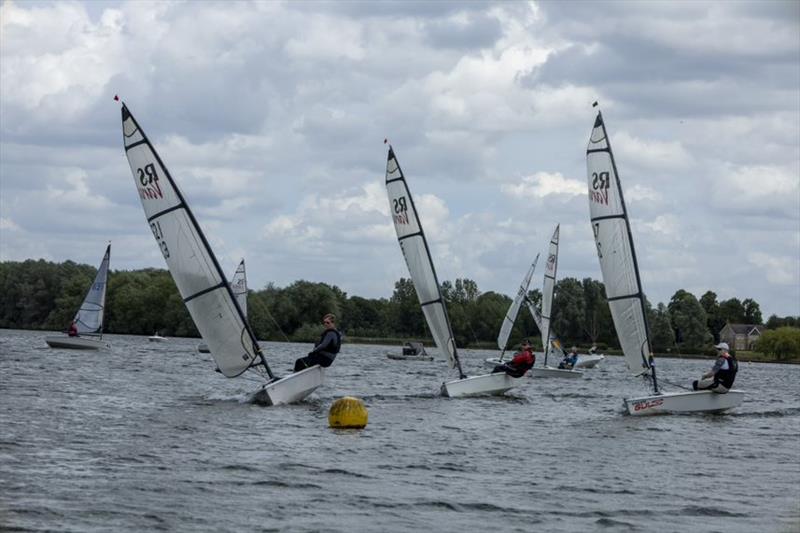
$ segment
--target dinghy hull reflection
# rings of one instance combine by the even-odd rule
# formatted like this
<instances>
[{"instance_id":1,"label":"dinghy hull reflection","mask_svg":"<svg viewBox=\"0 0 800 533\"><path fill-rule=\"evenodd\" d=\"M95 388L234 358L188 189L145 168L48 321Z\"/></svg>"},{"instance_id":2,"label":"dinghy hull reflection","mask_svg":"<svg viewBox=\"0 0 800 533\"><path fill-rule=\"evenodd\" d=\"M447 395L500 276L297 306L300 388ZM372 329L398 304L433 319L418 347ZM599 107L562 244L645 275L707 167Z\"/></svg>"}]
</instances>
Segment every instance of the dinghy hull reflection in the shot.
<instances>
[{"instance_id":1,"label":"dinghy hull reflection","mask_svg":"<svg viewBox=\"0 0 800 533\"><path fill-rule=\"evenodd\" d=\"M44 339L48 345L53 348L74 349L93 350L106 349L110 349L110 343L104 341L100 339L94 339L83 337L53 336L49 336Z\"/></svg>"},{"instance_id":2,"label":"dinghy hull reflection","mask_svg":"<svg viewBox=\"0 0 800 533\"><path fill-rule=\"evenodd\" d=\"M549 367L535 367L529 371L533 378L552 378L571 379L580 378L584 375L581 371L555 368Z\"/></svg>"},{"instance_id":3,"label":"dinghy hull reflection","mask_svg":"<svg viewBox=\"0 0 800 533\"><path fill-rule=\"evenodd\" d=\"M324 369L317 364L311 367L298 372L293 373L281 379L266 385L260 390L256 394L255 400L266 405L278 405L294 403L302 400L323 384L324 376Z\"/></svg>"},{"instance_id":4,"label":"dinghy hull reflection","mask_svg":"<svg viewBox=\"0 0 800 533\"><path fill-rule=\"evenodd\" d=\"M475 376L443 383L441 389L442 395L453 398L483 395L501 395L516 386L515 378L511 377L505 373L494 373Z\"/></svg>"},{"instance_id":5,"label":"dinghy hull reflection","mask_svg":"<svg viewBox=\"0 0 800 533\"><path fill-rule=\"evenodd\" d=\"M674 413L719 412L738 406L743 400L745 395L744 391L734 389L724 394L720 394L709 391L695 391L671 393L666 393L644 397L630 398L624 400L624 404L629 414L638 416L643 415Z\"/></svg>"}]
</instances>

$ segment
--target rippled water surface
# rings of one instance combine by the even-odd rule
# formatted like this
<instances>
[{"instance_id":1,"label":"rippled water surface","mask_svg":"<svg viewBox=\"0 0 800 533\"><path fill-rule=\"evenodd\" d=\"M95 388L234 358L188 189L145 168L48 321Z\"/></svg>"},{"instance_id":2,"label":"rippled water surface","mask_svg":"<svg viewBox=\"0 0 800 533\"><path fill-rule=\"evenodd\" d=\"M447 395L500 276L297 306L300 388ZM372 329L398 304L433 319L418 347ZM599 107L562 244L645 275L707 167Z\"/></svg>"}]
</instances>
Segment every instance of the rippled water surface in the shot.
<instances>
[{"instance_id":1,"label":"rippled water surface","mask_svg":"<svg viewBox=\"0 0 800 533\"><path fill-rule=\"evenodd\" d=\"M171 339L164 344L149 343L145 337L109 336L111 352L66 351L46 348L44 333L0 330L0 530L136 531L159 530L208 531L742 531L800 531L800 366L742 363L736 387L750 392L742 405L725 415L633 417L623 414L621 398L644 391L638 380L626 377L622 358L610 357L581 380L519 380L519 387L500 398L446 399L436 393L447 372L444 361L410 362L388 360L385 353L399 348L346 344L322 387L302 404L267 408L248 401L259 383L247 378L227 379L215 372L208 356L195 353L196 339ZM346 394L363 398L369 410L369 426L362 431L328 429L327 414L332 401ZM685 383L705 371L711 362L662 358L658 366L664 378ZM272 368L284 374L311 345L264 343ZM467 373L476 374L490 351L464 350L462 356Z\"/></svg>"}]
</instances>

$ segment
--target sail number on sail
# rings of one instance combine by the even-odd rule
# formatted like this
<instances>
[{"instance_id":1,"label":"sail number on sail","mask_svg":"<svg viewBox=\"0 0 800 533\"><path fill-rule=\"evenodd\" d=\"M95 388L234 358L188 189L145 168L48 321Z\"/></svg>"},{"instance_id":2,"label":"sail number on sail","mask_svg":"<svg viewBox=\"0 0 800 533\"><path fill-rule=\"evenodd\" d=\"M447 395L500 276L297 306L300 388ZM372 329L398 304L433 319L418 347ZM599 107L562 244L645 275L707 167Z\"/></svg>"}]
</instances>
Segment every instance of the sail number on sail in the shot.
<instances>
[{"instance_id":1,"label":"sail number on sail","mask_svg":"<svg viewBox=\"0 0 800 533\"><path fill-rule=\"evenodd\" d=\"M156 240L160 248L165 259L170 257L168 247L164 238L162 229L159 222L155 221L150 224L151 229Z\"/></svg>"}]
</instances>

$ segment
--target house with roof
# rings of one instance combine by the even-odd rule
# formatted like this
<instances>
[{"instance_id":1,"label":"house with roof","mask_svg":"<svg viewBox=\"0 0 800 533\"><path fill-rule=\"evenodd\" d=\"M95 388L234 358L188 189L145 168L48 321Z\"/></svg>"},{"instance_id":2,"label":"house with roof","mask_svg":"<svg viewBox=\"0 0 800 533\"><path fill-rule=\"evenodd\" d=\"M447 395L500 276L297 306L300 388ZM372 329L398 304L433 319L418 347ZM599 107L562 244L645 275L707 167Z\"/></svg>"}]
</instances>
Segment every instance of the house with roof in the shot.
<instances>
[{"instance_id":1,"label":"house with roof","mask_svg":"<svg viewBox=\"0 0 800 533\"><path fill-rule=\"evenodd\" d=\"M765 327L757 324L738 324L726 323L719 333L720 342L725 342L734 350L752 350L760 337Z\"/></svg>"}]
</instances>

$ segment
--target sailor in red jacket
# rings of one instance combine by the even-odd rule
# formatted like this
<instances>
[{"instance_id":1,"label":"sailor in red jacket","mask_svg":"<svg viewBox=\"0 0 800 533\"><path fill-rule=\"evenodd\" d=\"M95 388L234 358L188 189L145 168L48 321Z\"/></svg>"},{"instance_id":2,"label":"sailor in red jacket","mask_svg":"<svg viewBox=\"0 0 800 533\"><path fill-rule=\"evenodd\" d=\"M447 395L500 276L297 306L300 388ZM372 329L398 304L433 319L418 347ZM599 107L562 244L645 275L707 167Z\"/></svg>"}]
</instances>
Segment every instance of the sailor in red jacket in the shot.
<instances>
[{"instance_id":1,"label":"sailor in red jacket","mask_svg":"<svg viewBox=\"0 0 800 533\"><path fill-rule=\"evenodd\" d=\"M521 346L521 351L515 354L511 361L505 364L498 365L493 369L493 373L505 372L512 377L518 378L523 376L529 370L534 366L535 360L535 356L529 343L526 339Z\"/></svg>"}]
</instances>

